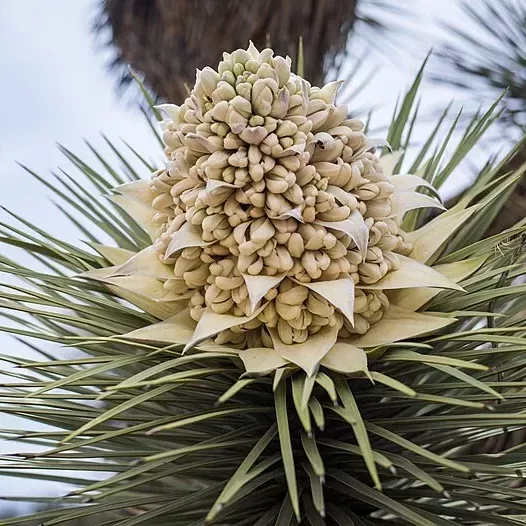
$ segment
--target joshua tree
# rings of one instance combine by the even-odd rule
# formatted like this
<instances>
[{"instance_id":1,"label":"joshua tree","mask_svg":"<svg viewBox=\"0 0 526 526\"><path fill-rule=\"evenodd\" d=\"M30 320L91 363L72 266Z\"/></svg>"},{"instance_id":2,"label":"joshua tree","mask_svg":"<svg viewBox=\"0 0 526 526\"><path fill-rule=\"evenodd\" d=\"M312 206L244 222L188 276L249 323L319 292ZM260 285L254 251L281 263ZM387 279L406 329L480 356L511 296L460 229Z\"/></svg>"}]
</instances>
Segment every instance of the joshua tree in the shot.
<instances>
[{"instance_id":1,"label":"joshua tree","mask_svg":"<svg viewBox=\"0 0 526 526\"><path fill-rule=\"evenodd\" d=\"M514 526L524 517L524 492L510 484L524 479L524 451L510 446L495 456L479 449L490 438L525 427L526 371L524 365L525 225L488 238L482 225L500 211L501 199L525 167L501 177L502 164L488 163L455 206L432 219L420 208L443 208L434 196L496 118L495 104L469 125L451 155L439 136L421 137L415 125L420 74L395 111L386 138L396 153L380 155L361 121L347 118L347 107L334 104L338 83L315 88L293 73L288 59L251 47L226 54L216 70L206 66L198 75L191 94L181 105L161 104L165 118L161 124L166 163L158 170L133 149L129 156L143 163L139 169L111 142L121 170L95 151L102 166L92 166L62 147L76 173L60 172L53 181L34 173L60 200L59 207L79 229L83 243L69 244L20 215L0 225L0 244L24 250L24 263L0 256L0 271L8 276L0 288L0 308L10 324L0 330L14 334L40 355L31 360L3 353L2 359L14 365L0 388L0 414L18 415L54 428L0 430L0 438L18 439L36 448L3 458L0 468L17 476L66 481L72 489L61 502L69 506L0 521L1 526L34 522L50 526L87 518L102 526L264 526L400 525L427 526ZM416 140L421 146L411 163L402 155ZM64 353L64 345L83 351L77 359ZM27 265L28 253L38 262Z\"/></svg>"}]
</instances>

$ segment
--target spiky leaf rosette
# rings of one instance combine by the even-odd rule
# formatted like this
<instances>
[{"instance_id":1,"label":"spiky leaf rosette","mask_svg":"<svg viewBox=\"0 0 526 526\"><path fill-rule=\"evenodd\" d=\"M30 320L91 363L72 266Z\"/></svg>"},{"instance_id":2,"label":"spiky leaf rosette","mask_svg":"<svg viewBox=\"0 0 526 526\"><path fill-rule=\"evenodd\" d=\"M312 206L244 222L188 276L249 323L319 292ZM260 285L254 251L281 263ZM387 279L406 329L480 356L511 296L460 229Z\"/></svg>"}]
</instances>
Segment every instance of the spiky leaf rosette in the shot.
<instances>
[{"instance_id":1,"label":"spiky leaf rosette","mask_svg":"<svg viewBox=\"0 0 526 526\"><path fill-rule=\"evenodd\" d=\"M456 206L433 218L408 203L431 202L431 196L415 192L416 187L441 186L495 118L493 106L483 117L473 120L448 160L434 130L406 171L412 175L401 175L415 119L413 107L421 72L396 113L386 139L398 154L379 157L353 120L321 125L341 110L322 95L332 88L314 89L289 72L289 64L264 51L256 59L240 52L222 73L237 70L231 88L248 71L259 80L273 79L278 92L264 82L270 112L282 87L289 91L289 103L273 132L290 120L299 128L283 143L270 139L270 150L241 138L243 131L273 123L255 111L234 119L245 124L234 131L226 121L206 122L205 113L219 107L213 92L226 89L213 71L201 72L194 93L181 108L164 108L175 116L165 126L169 164L146 183L139 179L151 166L133 149L142 166L140 170L109 142L127 171L121 176L97 151L102 171L63 149L80 174L60 177L57 186L34 174L78 213L64 209L96 251L65 243L18 216L22 229L2 222L2 241L32 254L39 262L38 271L2 256L1 271L15 278L2 286L2 302L11 331L43 359L2 358L20 367L9 371L1 392L2 411L52 425L39 432L24 429L2 430L2 436L35 445L36 452L6 456L0 474L65 482L71 487L63 502L72 506L38 513L31 518L49 526L91 516L97 524L246 525L334 524L493 525L519 524L524 513L523 492L518 487L524 466L522 444L506 443L508 435L526 425L522 409L526 383L522 354L524 347L523 224L488 239L480 239L500 204L499 197L520 177L522 170L497 178L502 166L488 163ZM365 237L337 230L332 212L354 217ZM226 137L233 147L220 173L202 166L217 152L224 154ZM359 335L356 320L382 294L386 299ZM311 196L297 178L307 168L322 185ZM345 187L326 164L355 172L357 184ZM245 242L257 256L258 266L240 270ZM278 262L264 259L286 251L293 263L274 272ZM505 444L498 456L484 453L492 436ZM310 250L321 252L314 266L295 264ZM266 156L287 171L282 177L264 169ZM255 319L269 305L274 305L279 321ZM290 324L297 307L309 321L303 329ZM42 342L76 347L82 355L73 357L63 348L49 350ZM214 284L223 293L224 313L214 309ZM109 203L93 200L93 193L106 193L121 184ZM282 319L305 341L287 341ZM268 192L267 179L288 184L282 192ZM377 262L366 258L384 236L393 242L380 245ZM278 302L279 296L306 295L301 304ZM363 270L368 263L383 271L375 280ZM246 282L274 280L278 274L280 282L254 288ZM270 195L282 196L280 208L265 205ZM252 145L262 154L258 164L248 160ZM204 216L198 200L215 199L219 194L227 199L206 204ZM309 105L321 105L317 129ZM302 197L295 203L289 190L297 184ZM256 164L263 168L264 187L258 186ZM293 233L304 250L291 251ZM273 249L268 256L257 253L270 241ZM3 520L1 524L23 523L28 517ZM231 118L237 95L226 101ZM328 323L316 328L323 307ZM179 277L178 266L197 259ZM115 243L101 243L97 228ZM196 333L207 315L215 321ZM246 166L230 165L230 157L237 161L247 158ZM241 236L233 233L242 223L249 223ZM279 155L296 144L301 146L290 155ZM325 254L330 258L326 269L319 265ZM265 203L249 198L264 192ZM325 273L336 260L338 273ZM275 231L269 236L262 224L270 224ZM375 198L364 199L364 186ZM342 245L338 259L331 250ZM279 221L291 226L280 232Z\"/></svg>"}]
</instances>

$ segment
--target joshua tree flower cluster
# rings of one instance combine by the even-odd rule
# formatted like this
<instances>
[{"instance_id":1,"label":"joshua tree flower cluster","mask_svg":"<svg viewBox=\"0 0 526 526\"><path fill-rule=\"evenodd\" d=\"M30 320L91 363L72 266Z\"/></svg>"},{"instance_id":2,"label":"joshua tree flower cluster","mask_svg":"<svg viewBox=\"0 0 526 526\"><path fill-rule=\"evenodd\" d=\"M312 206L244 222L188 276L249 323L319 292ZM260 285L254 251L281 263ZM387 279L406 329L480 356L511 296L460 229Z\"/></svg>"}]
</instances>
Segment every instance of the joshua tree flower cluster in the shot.
<instances>
[{"instance_id":1,"label":"joshua tree flower cluster","mask_svg":"<svg viewBox=\"0 0 526 526\"><path fill-rule=\"evenodd\" d=\"M291 72L290 59L277 56L268 48L259 53L253 46L224 55L217 71L207 67L197 73L197 83L181 107L167 104L160 107L170 117L163 122L165 150L169 160L165 168L152 174L153 206L159 236L154 246L162 262L173 267L173 278L165 280L164 289L189 302L191 317L197 322L208 307L218 314L247 318L244 323L222 331L215 341L241 347L272 347L272 338L278 337L284 344L301 343L325 326L338 327L340 337L364 333L379 320L390 302L380 288L367 289L399 266L398 254L409 255L412 247L405 239L397 212L396 191L389 174L385 174L360 121L347 118L347 107L334 105L338 81L318 88ZM351 313L342 312L322 293L326 282L336 288L352 280L355 298Z\"/></svg>"}]
</instances>

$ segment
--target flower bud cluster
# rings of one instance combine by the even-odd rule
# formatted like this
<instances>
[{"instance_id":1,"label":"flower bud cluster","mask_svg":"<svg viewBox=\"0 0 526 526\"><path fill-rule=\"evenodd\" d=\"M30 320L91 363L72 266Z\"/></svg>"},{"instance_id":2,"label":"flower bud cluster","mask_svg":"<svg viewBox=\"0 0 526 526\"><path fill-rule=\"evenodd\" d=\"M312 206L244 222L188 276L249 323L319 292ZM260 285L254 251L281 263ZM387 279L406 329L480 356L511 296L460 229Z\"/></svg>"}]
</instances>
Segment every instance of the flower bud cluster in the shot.
<instances>
[{"instance_id":1,"label":"flower bud cluster","mask_svg":"<svg viewBox=\"0 0 526 526\"><path fill-rule=\"evenodd\" d=\"M290 58L274 57L270 48L259 52L251 46L223 56L217 71L207 67L198 72L195 87L182 106L164 105L170 118L164 122L163 140L168 161L165 169L153 173L151 184L155 221L163 230L155 245L162 261L173 266L175 278L165 281L165 288L189 299L192 318L199 320L206 307L221 315L250 316L252 307L244 276L286 276L279 284L267 292L260 302L263 310L249 322L222 332L216 341L241 346L271 344L268 329L275 329L284 343L300 343L327 325L341 327L341 334L363 333L381 317L389 302L381 291L356 290L355 320L354 327L328 300L301 284L351 277L356 285L373 284L399 266L398 253L407 254L411 249L399 228L399 219L392 216L393 186L382 171L365 135L361 121L347 118L347 107L333 104L339 83L331 83L321 88L315 87L291 72ZM369 233L367 250L362 254L344 224L357 214L361 217ZM190 242L174 253L170 253L170 244L183 227L190 227L200 243Z\"/></svg>"}]
</instances>

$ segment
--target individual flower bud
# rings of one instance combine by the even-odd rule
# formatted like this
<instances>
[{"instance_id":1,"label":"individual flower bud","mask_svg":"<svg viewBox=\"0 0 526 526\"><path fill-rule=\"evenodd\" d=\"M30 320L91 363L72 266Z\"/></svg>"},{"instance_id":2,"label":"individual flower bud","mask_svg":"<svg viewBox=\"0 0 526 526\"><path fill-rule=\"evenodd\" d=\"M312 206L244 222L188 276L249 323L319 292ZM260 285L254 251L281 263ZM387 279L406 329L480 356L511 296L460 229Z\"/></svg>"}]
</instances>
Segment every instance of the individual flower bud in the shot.
<instances>
[{"instance_id":1,"label":"individual flower bud","mask_svg":"<svg viewBox=\"0 0 526 526\"><path fill-rule=\"evenodd\" d=\"M265 116L269 114L271 110L274 96L267 80L261 78L255 82L252 88L251 101L254 112L262 116Z\"/></svg>"},{"instance_id":2,"label":"individual flower bud","mask_svg":"<svg viewBox=\"0 0 526 526\"><path fill-rule=\"evenodd\" d=\"M300 258L303 253L305 248L302 236L296 232L291 234L287 244L287 247L291 256L295 258Z\"/></svg>"},{"instance_id":3,"label":"individual flower bud","mask_svg":"<svg viewBox=\"0 0 526 526\"><path fill-rule=\"evenodd\" d=\"M263 126L254 126L256 127L249 126L243 130L240 134L240 138L247 143L253 145L257 145L261 143L265 138L268 134L268 130Z\"/></svg>"},{"instance_id":4,"label":"individual flower bud","mask_svg":"<svg viewBox=\"0 0 526 526\"><path fill-rule=\"evenodd\" d=\"M359 187L356 191L356 196L363 201L366 201L377 197L379 193L379 189L377 185L373 183L368 183L370 184L365 184Z\"/></svg>"},{"instance_id":5,"label":"individual flower bud","mask_svg":"<svg viewBox=\"0 0 526 526\"><path fill-rule=\"evenodd\" d=\"M220 78L219 74L210 67L205 67L202 71L198 72L197 79L198 83L200 83L205 93L208 97L212 97L212 95L217 86L218 82Z\"/></svg>"},{"instance_id":6,"label":"individual flower bud","mask_svg":"<svg viewBox=\"0 0 526 526\"><path fill-rule=\"evenodd\" d=\"M275 232L275 229L270 220L268 218L262 221L258 220L251 224L251 229L250 240L255 243L262 244L272 238Z\"/></svg>"},{"instance_id":7,"label":"individual flower bud","mask_svg":"<svg viewBox=\"0 0 526 526\"><path fill-rule=\"evenodd\" d=\"M223 81L219 81L216 87L211 96L215 105L222 101L229 101L233 99L236 95L236 91L233 86L232 86L227 82Z\"/></svg>"},{"instance_id":8,"label":"individual flower bud","mask_svg":"<svg viewBox=\"0 0 526 526\"><path fill-rule=\"evenodd\" d=\"M287 113L289 107L290 97L289 91L283 86L278 92L277 97L273 100L269 114L269 116L277 119L281 119L285 117Z\"/></svg>"},{"instance_id":9,"label":"individual flower bud","mask_svg":"<svg viewBox=\"0 0 526 526\"><path fill-rule=\"evenodd\" d=\"M248 118L238 112L234 107L230 106L228 109L224 118L225 121L231 129L233 133L238 134L242 132L246 127L248 123Z\"/></svg>"},{"instance_id":10,"label":"individual flower bud","mask_svg":"<svg viewBox=\"0 0 526 526\"><path fill-rule=\"evenodd\" d=\"M290 65L287 60L279 56L274 59L274 66L276 73L279 87L284 86L288 81L290 77Z\"/></svg>"}]
</instances>

